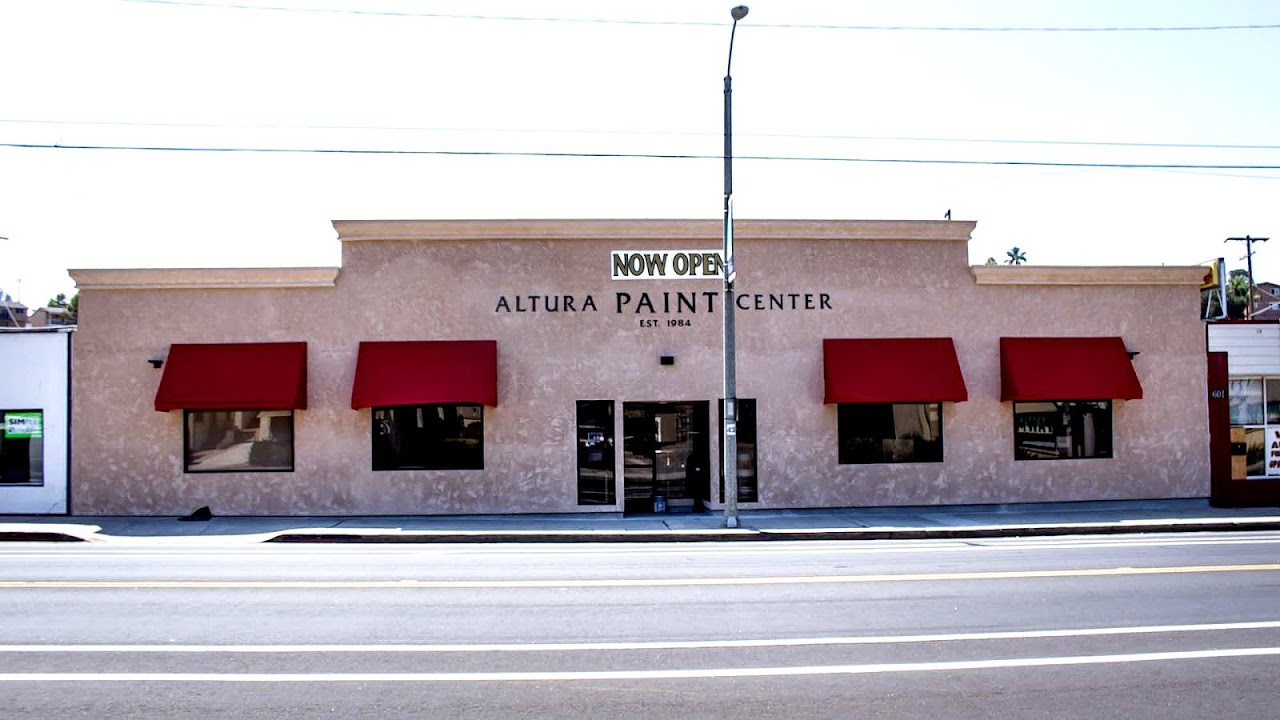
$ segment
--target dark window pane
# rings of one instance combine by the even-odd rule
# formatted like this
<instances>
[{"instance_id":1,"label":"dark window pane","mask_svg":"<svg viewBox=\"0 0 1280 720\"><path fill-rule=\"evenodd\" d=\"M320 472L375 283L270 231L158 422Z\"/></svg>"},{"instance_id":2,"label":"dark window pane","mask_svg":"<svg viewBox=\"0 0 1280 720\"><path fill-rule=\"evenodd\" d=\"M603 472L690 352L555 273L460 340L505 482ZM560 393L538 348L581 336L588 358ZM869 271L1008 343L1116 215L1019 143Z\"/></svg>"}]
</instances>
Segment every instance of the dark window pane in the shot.
<instances>
[{"instance_id":1,"label":"dark window pane","mask_svg":"<svg viewBox=\"0 0 1280 720\"><path fill-rule=\"evenodd\" d=\"M293 426L293 410L222 410L216 411L188 410L184 412L185 430L185 472L292 471L294 459Z\"/></svg>"},{"instance_id":2,"label":"dark window pane","mask_svg":"<svg viewBox=\"0 0 1280 720\"><path fill-rule=\"evenodd\" d=\"M374 408L372 414L372 470L424 469L431 470L456 469L483 469L483 406L476 404L434 404Z\"/></svg>"},{"instance_id":3,"label":"dark window pane","mask_svg":"<svg viewBox=\"0 0 1280 720\"><path fill-rule=\"evenodd\" d=\"M0 484L23 484L38 485L43 483L43 412L38 410L5 410L0 413Z\"/></svg>"},{"instance_id":4,"label":"dark window pane","mask_svg":"<svg viewBox=\"0 0 1280 720\"><path fill-rule=\"evenodd\" d=\"M1046 460L1080 458L1108 458L1112 456L1112 422L1111 401L1043 401L1045 402L1014 402L1015 460Z\"/></svg>"},{"instance_id":5,"label":"dark window pane","mask_svg":"<svg viewBox=\"0 0 1280 720\"><path fill-rule=\"evenodd\" d=\"M616 503L615 481L614 424L614 403L610 400L596 401L577 401L578 505L612 505Z\"/></svg>"},{"instance_id":6,"label":"dark window pane","mask_svg":"<svg viewBox=\"0 0 1280 720\"><path fill-rule=\"evenodd\" d=\"M758 502L757 444L756 400L738 398L737 441L737 464L738 502ZM722 447L719 466L720 484L720 501L724 502L724 468ZM719 404L721 438L723 439L724 404L722 399Z\"/></svg>"},{"instance_id":7,"label":"dark window pane","mask_svg":"<svg viewBox=\"0 0 1280 720\"><path fill-rule=\"evenodd\" d=\"M841 403L838 408L838 461L842 464L901 463L943 462L941 403Z\"/></svg>"}]
</instances>

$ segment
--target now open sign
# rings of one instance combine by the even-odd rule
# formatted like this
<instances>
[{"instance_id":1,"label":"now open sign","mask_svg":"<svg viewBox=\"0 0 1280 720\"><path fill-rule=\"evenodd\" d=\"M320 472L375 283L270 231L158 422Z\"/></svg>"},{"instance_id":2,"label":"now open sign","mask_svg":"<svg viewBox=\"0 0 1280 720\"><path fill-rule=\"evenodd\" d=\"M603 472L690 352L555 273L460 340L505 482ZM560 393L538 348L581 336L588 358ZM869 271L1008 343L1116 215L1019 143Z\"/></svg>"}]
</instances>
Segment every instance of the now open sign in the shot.
<instances>
[{"instance_id":1,"label":"now open sign","mask_svg":"<svg viewBox=\"0 0 1280 720\"><path fill-rule=\"evenodd\" d=\"M704 250L651 250L647 251L612 251L611 276L613 280L638 279L723 279L723 265L720 252Z\"/></svg>"}]
</instances>

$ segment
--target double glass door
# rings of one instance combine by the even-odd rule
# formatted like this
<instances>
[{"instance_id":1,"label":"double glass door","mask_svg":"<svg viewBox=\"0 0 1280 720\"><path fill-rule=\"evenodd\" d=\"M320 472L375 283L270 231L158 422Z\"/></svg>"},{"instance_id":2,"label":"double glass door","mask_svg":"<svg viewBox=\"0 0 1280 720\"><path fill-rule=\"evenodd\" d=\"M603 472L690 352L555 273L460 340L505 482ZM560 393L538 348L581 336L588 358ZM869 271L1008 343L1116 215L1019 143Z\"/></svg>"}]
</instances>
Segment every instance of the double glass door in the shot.
<instances>
[{"instance_id":1,"label":"double glass door","mask_svg":"<svg viewBox=\"0 0 1280 720\"><path fill-rule=\"evenodd\" d=\"M701 510L709 492L709 463L708 402L624 402L623 407L623 433L624 511L630 513L685 511Z\"/></svg>"}]
</instances>

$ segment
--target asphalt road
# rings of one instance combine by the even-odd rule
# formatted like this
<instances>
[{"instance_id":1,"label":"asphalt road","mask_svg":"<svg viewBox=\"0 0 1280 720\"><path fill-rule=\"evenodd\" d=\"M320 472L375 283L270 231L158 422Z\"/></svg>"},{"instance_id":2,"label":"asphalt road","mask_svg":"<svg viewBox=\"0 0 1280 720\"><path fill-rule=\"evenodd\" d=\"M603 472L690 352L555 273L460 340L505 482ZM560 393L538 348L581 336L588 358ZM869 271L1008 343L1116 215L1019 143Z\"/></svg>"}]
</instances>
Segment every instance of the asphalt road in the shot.
<instances>
[{"instance_id":1,"label":"asphalt road","mask_svg":"<svg viewBox=\"0 0 1280 720\"><path fill-rule=\"evenodd\" d=\"M1276 717L1280 691L1280 533L1031 539L1027 540L599 545L168 546L2 545L0 555L0 718L437 717L443 718L624 717L1143 718Z\"/></svg>"}]
</instances>

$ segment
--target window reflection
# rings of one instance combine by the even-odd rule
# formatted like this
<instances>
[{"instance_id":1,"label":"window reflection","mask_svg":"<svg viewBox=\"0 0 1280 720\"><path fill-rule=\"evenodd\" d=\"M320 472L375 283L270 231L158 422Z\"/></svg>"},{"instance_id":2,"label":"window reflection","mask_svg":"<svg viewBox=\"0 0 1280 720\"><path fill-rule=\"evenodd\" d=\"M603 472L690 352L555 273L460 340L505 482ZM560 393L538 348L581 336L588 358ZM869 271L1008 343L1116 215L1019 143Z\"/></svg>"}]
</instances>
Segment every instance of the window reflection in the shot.
<instances>
[{"instance_id":1,"label":"window reflection","mask_svg":"<svg viewBox=\"0 0 1280 720\"><path fill-rule=\"evenodd\" d=\"M293 410L188 410L184 412L185 428L185 472L278 471L292 471L294 459L293 442Z\"/></svg>"}]
</instances>

